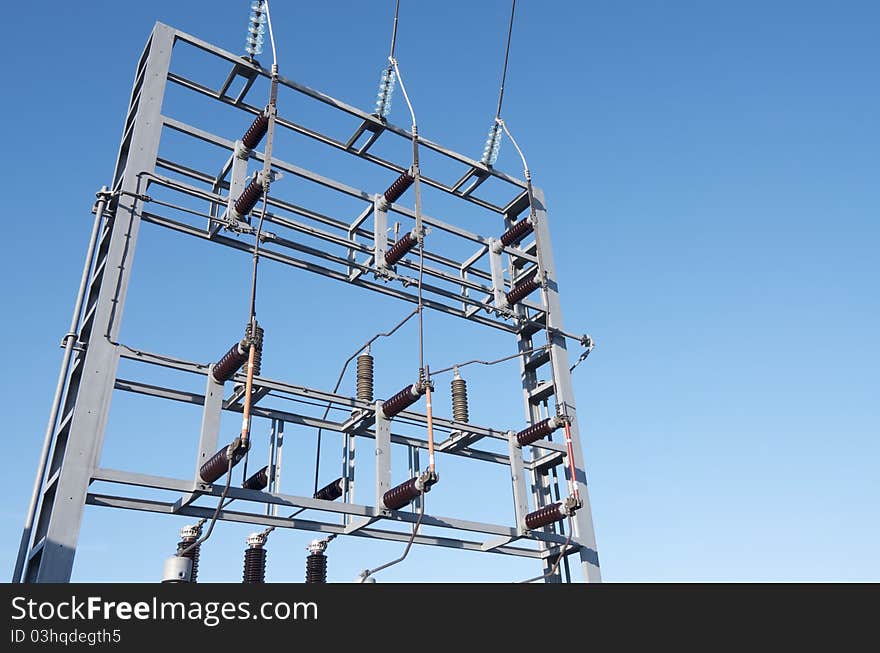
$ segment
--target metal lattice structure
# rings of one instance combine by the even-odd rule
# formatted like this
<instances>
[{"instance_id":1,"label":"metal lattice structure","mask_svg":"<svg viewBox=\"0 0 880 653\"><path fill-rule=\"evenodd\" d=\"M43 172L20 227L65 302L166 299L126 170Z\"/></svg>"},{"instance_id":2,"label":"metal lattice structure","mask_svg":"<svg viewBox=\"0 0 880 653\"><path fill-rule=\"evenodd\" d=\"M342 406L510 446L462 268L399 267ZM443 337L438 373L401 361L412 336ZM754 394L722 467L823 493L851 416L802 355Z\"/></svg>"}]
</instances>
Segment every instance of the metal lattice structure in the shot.
<instances>
[{"instance_id":1,"label":"metal lattice structure","mask_svg":"<svg viewBox=\"0 0 880 653\"><path fill-rule=\"evenodd\" d=\"M221 411L242 412L241 389L227 396L203 363L132 349L118 339L140 226L147 223L221 246L250 252L252 245L228 233L224 215L247 182L248 157L237 156L237 143L163 114L166 86L172 84L255 117L263 108L247 97L255 82L270 75L260 65L157 22L138 64L118 159L110 188L100 192L81 288L70 331L65 338L66 353L46 440L46 467L37 478L33 523L26 526L14 581L59 582L69 581L85 505L207 518L214 510L193 505L198 497L220 495L222 487L201 482L198 467L218 449ZM448 436L436 445L438 454L509 466L516 523L490 524L425 513L423 525L447 529L446 536L418 533L414 543L533 558L541 562L549 582L560 582L568 565L553 565L561 552L579 558L584 581L600 581L600 575L566 345L585 338L566 332L563 324L543 193L535 188L535 231L521 243L505 245L496 238L530 208L525 182L420 137L420 146L461 168L459 180L450 186L424 173L422 183L459 201L474 204L498 216L487 236L424 214L424 225L471 245L475 253L462 261L431 249L431 237L425 239L424 307L511 334L517 341L525 406L530 425L545 419L548 399L563 407L571 427L576 486L584 505L573 515L574 533L565 534L560 523L532 530L523 523L529 509L545 507L559 500L558 476L568 473L567 446L547 438L522 448L510 431L434 417L434 427ZM382 527L383 522L414 523L415 512L384 509L381 499L390 486L390 447L409 447L411 472L419 470L419 452L428 447L425 438L398 433L395 420L424 429L427 415L409 410L386 420L378 403L259 375L255 380L253 416L272 421L269 484L265 491L231 487L228 496L241 502L220 512L220 520L403 542L409 533ZM408 221L416 217L410 209L273 157L272 168L363 202L363 211L349 219L333 217L270 194L266 223L294 236L269 235L262 248L262 258L413 303L415 264L404 258L391 268L385 265L389 213ZM204 406L194 477L176 478L103 468L99 464L113 391L129 392ZM282 494L275 487L286 423L342 433L346 444L345 493L340 502ZM409 131L283 77L279 85L361 122L353 135L344 142L298 124L281 110L276 125L399 175L408 167L373 154L370 149L381 138L412 139ZM228 163L219 171L201 170L190 162L159 156L161 138L170 131L229 150ZM204 395L117 376L120 359L196 374L205 379ZM228 69L228 76L210 88L172 70L173 53L182 43L197 49ZM358 505L353 498L356 441L371 442L375 455L375 504ZM346 408L352 415L343 422L270 406L264 399L269 392ZM542 291L509 307L508 291L537 273L543 278ZM479 197L479 187L490 178L503 185L510 199L500 204ZM145 500L126 491L135 485L165 492L169 500ZM309 509L321 517L309 520L278 516L278 507ZM507 442L507 456L479 447L484 438ZM112 494L91 491L94 480L119 488ZM322 242L322 248L296 240L296 233ZM164 198L177 195L181 203L149 197L160 187ZM551 381L538 382L541 369L550 370ZM231 96L232 84L241 82L241 91ZM263 162L256 150L249 157Z\"/></svg>"}]
</instances>

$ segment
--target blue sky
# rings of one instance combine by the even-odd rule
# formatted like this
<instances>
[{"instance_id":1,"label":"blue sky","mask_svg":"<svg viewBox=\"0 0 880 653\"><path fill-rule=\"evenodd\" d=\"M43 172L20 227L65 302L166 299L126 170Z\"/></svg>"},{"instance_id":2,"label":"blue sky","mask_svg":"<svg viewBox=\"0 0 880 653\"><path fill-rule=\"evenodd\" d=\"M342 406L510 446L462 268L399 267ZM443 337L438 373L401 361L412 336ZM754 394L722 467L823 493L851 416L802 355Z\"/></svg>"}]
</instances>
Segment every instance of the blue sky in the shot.
<instances>
[{"instance_id":1,"label":"blue sky","mask_svg":"<svg viewBox=\"0 0 880 653\"><path fill-rule=\"evenodd\" d=\"M871 2L531 2L519 2L504 113L547 196L566 325L596 337L598 348L574 374L600 558L606 581L880 580L880 526L878 366L880 203L880 92L876 80L880 7ZM249 2L43 3L16 7L16 24L31 26L5 35L5 156L0 164L7 228L0 262L6 309L3 324L7 437L0 557L12 568L61 355L57 344L67 326L87 240L94 193L112 173L135 64L155 19L241 53ZM422 3L403 0L398 55L424 136L477 158L494 112L508 7L505 1ZM143 230L121 336L134 345L207 362L238 336L245 316L248 261L239 254L206 248L151 226ZM267 332L266 374L331 389L341 363L361 342L405 316L409 306L367 296L328 280L265 264L258 311ZM389 40L393 2L276 3L273 12L282 74L370 111ZM186 520L89 508L73 579L155 581ZM160 407L116 394L102 465L173 476L190 474L200 414L190 407ZM510 580L534 574L534 565L502 557L419 548L381 580ZM504 522L510 498L502 473L452 469L430 497L439 513ZM511 354L512 339L430 316L426 323L428 359L434 368L475 356ZM522 428L517 368L470 371L473 422ZM202 556L205 580L238 580L246 526L221 524ZM333 542L329 578L343 582L397 554L401 547L358 540ZM396 392L414 371L415 333L410 330L375 350L383 374L376 394ZM301 580L308 532L284 532L270 539L269 580ZM291 440L286 490L308 493L314 435L304 430ZM318 158L319 171L376 193L381 182L357 177L363 168ZM497 167L521 175L514 151L505 141ZM310 149L281 144L289 160L308 166ZM240 119L210 125L234 139L242 127ZM390 121L410 123L398 91ZM292 309L291 296L311 305L307 314ZM335 458L322 475L331 481Z\"/></svg>"}]
</instances>

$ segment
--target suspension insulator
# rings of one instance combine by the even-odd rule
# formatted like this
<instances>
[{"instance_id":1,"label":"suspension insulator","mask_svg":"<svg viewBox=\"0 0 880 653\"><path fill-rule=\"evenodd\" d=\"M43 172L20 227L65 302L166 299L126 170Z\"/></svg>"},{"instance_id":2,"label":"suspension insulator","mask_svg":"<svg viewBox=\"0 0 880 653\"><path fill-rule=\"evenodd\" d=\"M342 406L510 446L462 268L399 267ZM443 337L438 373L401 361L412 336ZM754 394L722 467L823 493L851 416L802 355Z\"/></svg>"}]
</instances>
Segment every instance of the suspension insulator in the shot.
<instances>
[{"instance_id":1,"label":"suspension insulator","mask_svg":"<svg viewBox=\"0 0 880 653\"><path fill-rule=\"evenodd\" d=\"M533 231L534 227L530 218L526 217L512 226L500 236L501 243L505 246L517 245L522 239Z\"/></svg>"},{"instance_id":2,"label":"suspension insulator","mask_svg":"<svg viewBox=\"0 0 880 653\"><path fill-rule=\"evenodd\" d=\"M266 549L259 547L250 547L245 550L244 555L243 583L248 584L260 584L265 583Z\"/></svg>"},{"instance_id":3,"label":"suspension insulator","mask_svg":"<svg viewBox=\"0 0 880 653\"><path fill-rule=\"evenodd\" d=\"M525 520L526 529L534 530L548 525L555 522L560 521L566 516L562 508L562 503L554 503L537 510L526 515Z\"/></svg>"},{"instance_id":4,"label":"suspension insulator","mask_svg":"<svg viewBox=\"0 0 880 653\"><path fill-rule=\"evenodd\" d=\"M257 147L262 139L266 135L269 124L269 118L265 112L257 116L242 138L242 143L247 149L251 150Z\"/></svg>"},{"instance_id":5,"label":"suspension insulator","mask_svg":"<svg viewBox=\"0 0 880 653\"><path fill-rule=\"evenodd\" d=\"M393 94L396 82L396 73L393 67L390 65L383 70L374 113L381 118L387 118L391 109Z\"/></svg>"},{"instance_id":6,"label":"suspension insulator","mask_svg":"<svg viewBox=\"0 0 880 653\"><path fill-rule=\"evenodd\" d=\"M246 342L242 341L234 344L229 350L214 366L212 372L212 376L217 383L224 383L232 378L236 373L248 359L248 354Z\"/></svg>"},{"instance_id":7,"label":"suspension insulator","mask_svg":"<svg viewBox=\"0 0 880 653\"><path fill-rule=\"evenodd\" d=\"M549 435L565 424L564 420L557 416L542 420L524 429L516 434L516 439L520 446L525 446L533 443Z\"/></svg>"},{"instance_id":8,"label":"suspension insulator","mask_svg":"<svg viewBox=\"0 0 880 653\"><path fill-rule=\"evenodd\" d=\"M177 556L184 557L191 559L191 569L189 582L196 583L197 579L201 544L188 548L201 537L202 529L201 524L197 525L184 527L180 532L181 539L177 546Z\"/></svg>"},{"instance_id":9,"label":"suspension insulator","mask_svg":"<svg viewBox=\"0 0 880 653\"><path fill-rule=\"evenodd\" d=\"M469 422L469 416L467 392L467 385L465 380L461 377L457 368L454 371L454 376L451 385L453 416L455 421L465 423Z\"/></svg>"},{"instance_id":10,"label":"suspension insulator","mask_svg":"<svg viewBox=\"0 0 880 653\"><path fill-rule=\"evenodd\" d=\"M393 203L397 201L414 182L414 177L410 171L406 170L399 176L383 194L385 199L389 203Z\"/></svg>"},{"instance_id":11,"label":"suspension insulator","mask_svg":"<svg viewBox=\"0 0 880 653\"><path fill-rule=\"evenodd\" d=\"M530 278L515 285L506 295L506 299L509 306L516 304L522 300L535 290L539 288L541 284L537 279L537 275L535 274Z\"/></svg>"},{"instance_id":12,"label":"suspension insulator","mask_svg":"<svg viewBox=\"0 0 880 653\"><path fill-rule=\"evenodd\" d=\"M264 6L263 0L256 0L252 3L246 42L246 51L251 58L262 53L265 31L267 20L267 12Z\"/></svg>"},{"instance_id":13,"label":"suspension insulator","mask_svg":"<svg viewBox=\"0 0 880 653\"><path fill-rule=\"evenodd\" d=\"M262 173L257 173L239 197L234 204L234 210L237 219L242 219L250 213L256 205L263 193L263 186Z\"/></svg>"},{"instance_id":14,"label":"suspension insulator","mask_svg":"<svg viewBox=\"0 0 880 653\"><path fill-rule=\"evenodd\" d=\"M497 160L500 150L502 135L502 126L497 122L493 122L488 133L481 160L484 165L490 166L494 165Z\"/></svg>"},{"instance_id":15,"label":"suspension insulator","mask_svg":"<svg viewBox=\"0 0 880 653\"><path fill-rule=\"evenodd\" d=\"M245 489L262 490L268 486L269 477L269 466L266 465L243 482L243 486Z\"/></svg>"},{"instance_id":16,"label":"suspension insulator","mask_svg":"<svg viewBox=\"0 0 880 653\"><path fill-rule=\"evenodd\" d=\"M306 573L306 583L326 583L327 571L327 556L322 553L313 553L307 556Z\"/></svg>"},{"instance_id":17,"label":"suspension insulator","mask_svg":"<svg viewBox=\"0 0 880 653\"><path fill-rule=\"evenodd\" d=\"M228 447L233 447L232 458L232 466L235 466L243 458L249 447L249 439L247 445L243 445L239 436L230 445L219 450L205 463L200 468L199 475L204 483L213 483L227 472L229 465L227 454Z\"/></svg>"},{"instance_id":18,"label":"suspension insulator","mask_svg":"<svg viewBox=\"0 0 880 653\"><path fill-rule=\"evenodd\" d=\"M386 508L393 510L398 510L405 506L422 494L429 491L434 484L438 482L439 477L435 472L427 471L418 477L410 479L399 485L387 491L383 496L382 502Z\"/></svg>"},{"instance_id":19,"label":"suspension insulator","mask_svg":"<svg viewBox=\"0 0 880 653\"><path fill-rule=\"evenodd\" d=\"M255 325L255 333L252 337L251 330L251 325L250 323L246 326L245 335L245 341L249 343L253 343L255 348L254 367L253 372L255 376L259 376L261 371L261 364L263 348L263 343L264 329L258 324Z\"/></svg>"},{"instance_id":20,"label":"suspension insulator","mask_svg":"<svg viewBox=\"0 0 880 653\"><path fill-rule=\"evenodd\" d=\"M326 486L320 489L314 494L314 498L324 500L333 501L341 497L343 493L344 483L343 479L339 478Z\"/></svg>"},{"instance_id":21,"label":"suspension insulator","mask_svg":"<svg viewBox=\"0 0 880 653\"><path fill-rule=\"evenodd\" d=\"M374 399L373 391L374 379L374 360L368 349L365 352L358 356L357 361L356 381L357 387L357 399L365 402L372 403Z\"/></svg>"},{"instance_id":22,"label":"suspension insulator","mask_svg":"<svg viewBox=\"0 0 880 653\"><path fill-rule=\"evenodd\" d=\"M385 265L389 267L393 266L398 262L410 251L418 244L418 237L414 230L401 237L385 254Z\"/></svg>"},{"instance_id":23,"label":"suspension insulator","mask_svg":"<svg viewBox=\"0 0 880 653\"><path fill-rule=\"evenodd\" d=\"M382 413L388 420L416 402L426 392L426 387L424 383L416 383L408 386L394 395L390 398L382 403Z\"/></svg>"}]
</instances>

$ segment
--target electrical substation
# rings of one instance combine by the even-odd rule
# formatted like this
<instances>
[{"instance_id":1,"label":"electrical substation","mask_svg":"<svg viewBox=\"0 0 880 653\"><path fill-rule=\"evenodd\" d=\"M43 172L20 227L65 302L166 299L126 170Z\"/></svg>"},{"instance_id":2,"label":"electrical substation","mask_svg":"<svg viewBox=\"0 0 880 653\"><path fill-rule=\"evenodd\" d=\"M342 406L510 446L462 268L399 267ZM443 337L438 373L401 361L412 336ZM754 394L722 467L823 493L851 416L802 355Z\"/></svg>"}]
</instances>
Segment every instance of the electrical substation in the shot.
<instances>
[{"instance_id":1,"label":"electrical substation","mask_svg":"<svg viewBox=\"0 0 880 653\"><path fill-rule=\"evenodd\" d=\"M83 272L69 330L63 338L64 357L13 577L13 582L69 582L87 505L92 511L124 510L162 514L168 545L151 561L157 582L198 582L200 556L216 532L233 522L253 526L242 546L244 583L271 582L267 559L294 555L290 547L272 549L284 528L310 532L315 537L301 554L305 582L324 583L340 541L388 541L397 558L365 561L355 582L382 581L382 570L405 562L412 547L443 547L478 554L534 559L531 582L601 581L571 373L593 348L591 336L565 328L554 262L550 220L543 192L533 185L525 157L502 115L502 100L516 7L512 4L498 109L479 161L429 140L419 131L417 98L409 96L405 81L416 75L396 53L397 14L374 108L359 109L280 74L268 2L252 3L244 56L157 22L137 63L114 175L98 193ZM226 322L173 327L220 337L224 345L211 355L181 355L177 346L154 350L126 340L121 327L140 237L159 229L182 245L227 252L222 269L198 270L180 284L225 286L230 275L247 276L246 297L229 289ZM154 402L185 404L202 413L199 427L173 433L174 443L134 468L107 467L102 460L112 399L134 394ZM367 332L355 309L332 348L310 336L322 332L322 308L344 284L366 302L383 300L370 317L384 328ZM440 361L425 354L439 329L431 314L442 320L444 341L457 337L456 324L491 334L500 345L473 358L445 347ZM294 358L273 357L271 343L284 340L288 350L320 347L337 384L310 388ZM481 506L494 519L479 521L432 508L447 491L463 489L477 501L491 480L497 502ZM487 366L512 376L523 397L525 415L492 409L499 389L476 380ZM326 162L332 155L357 160L364 179L334 179ZM505 138L524 165L518 174L494 167ZM259 318L273 302L283 302L296 317L283 325ZM270 266L285 275L284 293L262 289L260 273ZM175 113L171 95L205 105L205 112ZM324 277L321 297L303 295L304 277ZM155 461L172 459L190 472L172 474ZM398 113L412 123L405 129L390 121L392 96ZM388 378L383 358L396 360L400 378ZM305 125L299 108L306 105L321 126ZM314 460L314 480L292 461ZM403 333L418 334L418 347L402 346ZM342 214L331 196L356 209Z\"/></svg>"}]
</instances>

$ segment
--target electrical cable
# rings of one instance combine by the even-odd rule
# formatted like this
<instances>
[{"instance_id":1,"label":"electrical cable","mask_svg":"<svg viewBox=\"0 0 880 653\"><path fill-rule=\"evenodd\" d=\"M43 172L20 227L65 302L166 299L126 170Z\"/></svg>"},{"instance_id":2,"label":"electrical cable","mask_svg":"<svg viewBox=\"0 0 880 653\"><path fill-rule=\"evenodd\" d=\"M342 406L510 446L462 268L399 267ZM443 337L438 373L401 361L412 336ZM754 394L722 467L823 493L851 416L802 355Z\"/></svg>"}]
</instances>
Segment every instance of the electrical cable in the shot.
<instances>
[{"instance_id":1,"label":"electrical cable","mask_svg":"<svg viewBox=\"0 0 880 653\"><path fill-rule=\"evenodd\" d=\"M595 346L591 341L590 343L574 364L570 367L569 372L573 372L575 368L579 366L589 355Z\"/></svg>"},{"instance_id":2,"label":"electrical cable","mask_svg":"<svg viewBox=\"0 0 880 653\"><path fill-rule=\"evenodd\" d=\"M560 548L559 552L556 557L554 564L548 572L542 575L518 582L523 584L545 579L554 575L556 572L562 559L569 554L565 553L571 542L573 533L573 523L570 515L568 518L568 532L566 541Z\"/></svg>"},{"instance_id":3,"label":"electrical cable","mask_svg":"<svg viewBox=\"0 0 880 653\"><path fill-rule=\"evenodd\" d=\"M227 476L225 486L209 524L207 531L199 538L182 551L178 552L177 556L182 556L197 546L201 544L209 538L217 521L219 514L224 506L225 499L231 484L233 463L233 459L229 451L227 452L228 462Z\"/></svg>"},{"instance_id":4,"label":"electrical cable","mask_svg":"<svg viewBox=\"0 0 880 653\"><path fill-rule=\"evenodd\" d=\"M455 364L445 368L432 372L432 376L435 376L452 371L457 367L458 368L473 364L480 364L488 366L493 365L549 348L549 345L544 345L536 347L497 359L490 361L475 359Z\"/></svg>"},{"instance_id":5,"label":"electrical cable","mask_svg":"<svg viewBox=\"0 0 880 653\"><path fill-rule=\"evenodd\" d=\"M241 433L242 443L247 444L250 433L250 412L252 396L254 369L254 361L256 354L256 345L254 338L257 332L256 309L256 298L259 256L262 229L268 206L268 196L271 180L272 149L277 112L278 68L274 37L269 9L268 0L262 0L261 6L265 7L268 26L273 53L273 63L271 71L270 94L268 110L268 123L263 165L261 173L263 189L262 198L263 204L255 235L249 314L251 341L249 347Z\"/></svg>"},{"instance_id":6,"label":"electrical cable","mask_svg":"<svg viewBox=\"0 0 880 653\"><path fill-rule=\"evenodd\" d=\"M337 393L349 364L364 350L381 337L389 337L392 335L415 315L419 309L415 309L388 331L382 332L376 334L368 340L344 362L333 391ZM321 446L323 429L319 428L317 432L316 458L314 482L314 492L316 493L318 489ZM328 402L322 419L326 419L333 404Z\"/></svg>"},{"instance_id":7,"label":"electrical cable","mask_svg":"<svg viewBox=\"0 0 880 653\"><path fill-rule=\"evenodd\" d=\"M372 576L377 573L401 562L407 557L416 536L419 530L425 511L425 494L421 495L420 508L418 517L406 546L401 556L372 570L368 569L361 572L360 577L360 582L364 583Z\"/></svg>"},{"instance_id":8,"label":"electrical cable","mask_svg":"<svg viewBox=\"0 0 880 653\"><path fill-rule=\"evenodd\" d=\"M389 59L392 59L394 56L396 44L398 23L399 16L400 0L397 0L396 5L394 18L393 23L392 35L389 55Z\"/></svg>"},{"instance_id":9,"label":"electrical cable","mask_svg":"<svg viewBox=\"0 0 880 653\"><path fill-rule=\"evenodd\" d=\"M503 70L499 94L496 118L500 118L504 93L505 84L508 67L509 54L515 13L516 0L512 0L511 12L504 59Z\"/></svg>"}]
</instances>

